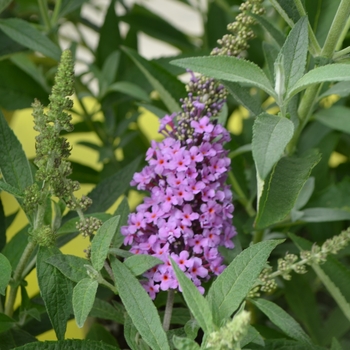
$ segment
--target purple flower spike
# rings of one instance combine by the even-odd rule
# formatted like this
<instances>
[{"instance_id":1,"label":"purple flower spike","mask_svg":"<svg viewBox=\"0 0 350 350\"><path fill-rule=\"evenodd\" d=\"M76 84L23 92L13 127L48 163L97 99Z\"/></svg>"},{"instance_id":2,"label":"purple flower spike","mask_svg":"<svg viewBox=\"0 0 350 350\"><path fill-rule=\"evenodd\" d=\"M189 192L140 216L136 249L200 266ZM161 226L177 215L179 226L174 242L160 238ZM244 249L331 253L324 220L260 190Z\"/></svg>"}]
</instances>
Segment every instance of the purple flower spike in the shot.
<instances>
[{"instance_id":1,"label":"purple flower spike","mask_svg":"<svg viewBox=\"0 0 350 350\"><path fill-rule=\"evenodd\" d=\"M166 116L162 119L159 131L165 136L164 140L158 143L153 140L146 156L148 164L141 172L135 174L131 183L139 189L149 191L149 197L144 197L144 202L136 208L136 212L129 215L127 226L123 226L121 232L125 236L124 244L131 246L130 251L134 253L152 255L165 262L149 270L144 275L148 280L141 283L153 300L160 290L181 289L170 262L170 256L193 282L201 293L205 293L201 283L224 271L223 258L217 249L221 246L232 249L234 245L232 239L236 234L232 221L233 214L232 195L230 188L225 183L230 165L230 160L224 147L224 143L230 140L229 134L224 127L210 120L209 115L216 114L224 104L224 90L210 79L197 78L192 74L191 85L193 89L183 101L183 111L176 116L177 123L173 121L176 115Z\"/></svg>"}]
</instances>

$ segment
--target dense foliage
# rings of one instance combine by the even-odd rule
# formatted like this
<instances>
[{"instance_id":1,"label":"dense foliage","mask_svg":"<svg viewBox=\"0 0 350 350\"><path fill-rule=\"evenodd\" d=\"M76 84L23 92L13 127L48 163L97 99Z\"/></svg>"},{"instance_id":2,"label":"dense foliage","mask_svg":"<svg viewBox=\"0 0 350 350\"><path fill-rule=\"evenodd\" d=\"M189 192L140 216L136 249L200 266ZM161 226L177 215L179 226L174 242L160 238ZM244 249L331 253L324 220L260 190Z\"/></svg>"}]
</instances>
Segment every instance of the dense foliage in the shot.
<instances>
[{"instance_id":1,"label":"dense foliage","mask_svg":"<svg viewBox=\"0 0 350 350\"><path fill-rule=\"evenodd\" d=\"M77 0L1 0L0 5L0 189L15 197L27 220L26 226L9 240L8 229L19 213L5 214L6 203L0 203L0 349L191 349L348 349L350 345L350 228L350 161L350 85L349 52L350 2L346 0L229 0L207 1L173 0L177 4L197 12L203 24L203 33L196 38L180 30L142 4L120 0L110 0L105 14L98 6L99 1ZM36 132L36 157L29 160L11 126L11 114L27 107L31 108ZM98 142L80 140L80 144L98 153L100 171L83 163L70 161L71 147L65 135L91 131ZM141 32L177 49L179 55L148 60L138 53ZM138 117L146 112L160 118L159 138L149 141ZM60 248L79 235L85 236L85 258L61 253ZM78 327L86 327L86 340L66 339L67 322L73 317ZM25 279L34 268L37 272L39 294L29 298ZM52 328L58 342L39 342L35 337ZM105 18L100 26L86 17L86 7ZM92 191L81 196L75 194L81 184L94 184ZM238 120L242 123L242 131L232 133L230 125ZM96 46L85 40L86 31L98 38ZM131 195L136 191L143 197L137 204ZM92 111L86 104L90 98L98 108ZM112 215L106 211L118 201L118 207ZM21 296L20 306L16 301L17 294ZM78 118L73 123L70 112ZM67 35L67 28L76 35Z\"/></svg>"}]
</instances>

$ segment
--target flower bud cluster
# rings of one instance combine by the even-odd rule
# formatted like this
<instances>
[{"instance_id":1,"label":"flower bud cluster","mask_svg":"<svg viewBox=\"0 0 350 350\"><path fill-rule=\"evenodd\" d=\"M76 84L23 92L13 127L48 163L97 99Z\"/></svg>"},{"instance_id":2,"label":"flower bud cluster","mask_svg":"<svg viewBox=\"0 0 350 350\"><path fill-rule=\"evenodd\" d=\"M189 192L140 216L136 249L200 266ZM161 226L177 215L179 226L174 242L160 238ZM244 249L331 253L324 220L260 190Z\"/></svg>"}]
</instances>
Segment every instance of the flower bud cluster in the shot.
<instances>
[{"instance_id":1,"label":"flower bud cluster","mask_svg":"<svg viewBox=\"0 0 350 350\"><path fill-rule=\"evenodd\" d=\"M248 327L250 323L250 313L244 310L237 314L233 319L226 323L226 325L222 327L217 331L209 334L207 342L207 349L223 350L240 349L240 347L233 347L240 342L248 330Z\"/></svg>"},{"instance_id":2,"label":"flower bud cluster","mask_svg":"<svg viewBox=\"0 0 350 350\"><path fill-rule=\"evenodd\" d=\"M247 0L240 5L240 9L241 13L237 15L233 23L229 24L227 28L232 34L228 34L223 36L224 37L216 42L222 47L218 48L219 47L214 48L211 54L214 55L221 55L241 57L243 56L245 52L249 47L248 41L255 37L254 33L251 29L251 25L255 24L255 20L249 15L252 13L257 15L261 15L264 13L264 9L262 5L263 0Z\"/></svg>"},{"instance_id":3,"label":"flower bud cluster","mask_svg":"<svg viewBox=\"0 0 350 350\"><path fill-rule=\"evenodd\" d=\"M326 240L321 246L314 244L310 251L300 251L300 261L297 255L287 253L285 257L278 259L277 271L273 272L271 267L264 269L259 276L258 281L259 279L258 285L253 288L249 293L249 297L259 297L259 291L270 293L278 287L274 279L279 276L286 280L291 280L291 272L293 271L299 274L303 274L307 272L306 265L321 264L327 260L328 255L337 253L348 245L350 241L350 228L343 231L338 235Z\"/></svg>"},{"instance_id":4,"label":"flower bud cluster","mask_svg":"<svg viewBox=\"0 0 350 350\"><path fill-rule=\"evenodd\" d=\"M102 226L102 221L94 217L87 217L83 220L81 220L76 223L76 229L85 237L92 237L97 230Z\"/></svg>"}]
</instances>

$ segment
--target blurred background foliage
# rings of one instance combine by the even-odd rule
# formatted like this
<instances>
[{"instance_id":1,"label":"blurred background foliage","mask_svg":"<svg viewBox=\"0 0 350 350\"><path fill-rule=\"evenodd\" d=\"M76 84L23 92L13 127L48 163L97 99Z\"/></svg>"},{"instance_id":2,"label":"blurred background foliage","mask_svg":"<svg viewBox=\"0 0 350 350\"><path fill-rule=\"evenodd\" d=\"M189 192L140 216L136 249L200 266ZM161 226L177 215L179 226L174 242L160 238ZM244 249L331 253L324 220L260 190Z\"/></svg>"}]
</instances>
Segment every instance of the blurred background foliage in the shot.
<instances>
[{"instance_id":1,"label":"blurred background foliage","mask_svg":"<svg viewBox=\"0 0 350 350\"><path fill-rule=\"evenodd\" d=\"M97 184L120 171L141 155L142 160L151 139L159 139L156 120L179 109L179 99L186 96L185 85L186 77L185 70L169 63L175 58L208 55L218 39L227 33L226 25L235 20L241 0L221 0L213 1L179 0L163 1L163 7L177 5L180 16L175 24L152 7L157 1L133 1L119 0L103 1L73 0L1 0L0 6L0 106L22 144L29 159L33 159L35 152L30 105L36 97L46 105L61 50L67 48L72 50L76 64L76 92L73 111L75 129L67 137L72 146L73 178L82 184L80 194L86 194ZM300 139L300 149L319 148L322 154L322 160L313 171L312 189L303 208L345 208L349 213L347 220L326 219L321 222L300 222L289 219L273 226L266 238L285 237L286 232L293 232L319 243L347 228L350 217L349 193L350 195L350 135L326 125L320 120L312 119ZM329 344L332 338L322 335L322 327L331 328L335 337L349 333L350 325L319 283L313 272L303 276L293 276L292 282L286 282L272 298L291 312L320 344ZM254 117L229 95L227 102L226 124L233 137L229 147L232 152L251 142ZM232 170L244 196L254 204L256 195L255 170L251 152L239 152L232 160ZM326 1L305 1L310 21L321 44L324 40L340 0ZM274 51L274 41L259 24L254 27L256 38L250 42L247 58L267 70L265 45ZM7 224L10 228L7 241L27 223L13 198L2 191L1 197ZM250 244L253 221L239 201L239 195L235 192L235 225L243 248ZM82 256L89 242L78 236L62 249L66 253ZM252 89L251 94L270 114L279 112L272 100L263 92ZM285 34L290 30L266 1L266 17ZM325 96L321 103L325 108L334 105L348 107L349 99L344 95ZM278 330L271 330L261 319L263 315L256 313L257 329L265 336L278 334ZM288 241L274 252L273 261L286 251L296 252L296 247ZM141 195L132 190L127 190L131 210L140 201ZM292 1L282 1L291 18L300 18ZM37 290L34 271L28 278L30 297L36 296ZM341 252L340 260L348 267L350 247ZM82 337L83 333L72 325L67 337ZM191 18L197 18L198 34L191 30ZM167 56L158 55L157 45L167 48ZM40 339L55 339L53 332L44 334ZM113 213L119 202L115 199L108 212ZM152 38L153 44L142 45L144 38ZM39 332L49 330L50 326L42 324ZM348 33L343 46L350 44ZM308 315L303 311L306 306L311 310ZM181 11L189 17L184 22ZM322 326L316 320L325 320ZM141 160L139 170L145 164ZM1 242L0 251L6 242ZM168 16L173 17L170 9Z\"/></svg>"}]
</instances>

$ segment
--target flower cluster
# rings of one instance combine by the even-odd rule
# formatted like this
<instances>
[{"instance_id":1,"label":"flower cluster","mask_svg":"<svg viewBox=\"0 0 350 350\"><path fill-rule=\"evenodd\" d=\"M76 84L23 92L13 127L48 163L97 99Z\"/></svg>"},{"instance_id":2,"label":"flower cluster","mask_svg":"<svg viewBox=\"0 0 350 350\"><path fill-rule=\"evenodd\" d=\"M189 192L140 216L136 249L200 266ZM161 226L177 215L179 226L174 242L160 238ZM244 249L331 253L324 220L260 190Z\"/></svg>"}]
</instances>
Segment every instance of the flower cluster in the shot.
<instances>
[{"instance_id":1,"label":"flower cluster","mask_svg":"<svg viewBox=\"0 0 350 350\"><path fill-rule=\"evenodd\" d=\"M148 254L160 259L165 263L155 267L144 274L148 281L142 283L152 299L161 290L178 289L179 285L169 259L171 257L192 281L203 294L204 290L200 283L220 273L224 270L223 259L218 250L219 246L234 248L232 238L236 233L232 223L233 210L231 189L225 183L230 162L223 144L231 139L226 129L215 121L211 122L208 116L208 106L215 104L221 108L223 101L221 96L208 105L203 100L203 93L196 97L191 94L192 107L187 109L188 113L180 113L181 119L176 115L166 116L161 120L160 132L167 137L159 143L153 141L146 155L147 165L140 173L136 173L131 184L150 193L150 197L145 197L144 202L136 208L136 212L129 215L127 226L122 227L122 233L125 237L124 244L131 245L131 252L137 254ZM212 87L215 91L221 91L219 84L215 83ZM198 83L198 79L192 76L192 83ZM180 119L176 127L174 119Z\"/></svg>"}]
</instances>

